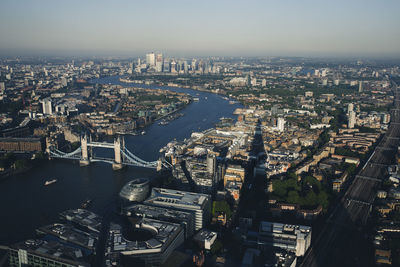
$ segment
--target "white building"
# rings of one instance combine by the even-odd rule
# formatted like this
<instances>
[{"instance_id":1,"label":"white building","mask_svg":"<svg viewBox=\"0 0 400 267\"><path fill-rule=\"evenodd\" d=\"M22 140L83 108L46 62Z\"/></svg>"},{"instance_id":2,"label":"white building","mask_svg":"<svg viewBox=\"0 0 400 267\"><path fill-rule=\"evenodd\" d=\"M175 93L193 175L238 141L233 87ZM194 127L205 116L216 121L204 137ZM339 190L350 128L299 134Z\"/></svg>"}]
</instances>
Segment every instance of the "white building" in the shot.
<instances>
[{"instance_id":1,"label":"white building","mask_svg":"<svg viewBox=\"0 0 400 267\"><path fill-rule=\"evenodd\" d=\"M386 113L382 115L382 123L387 124L390 122L390 114Z\"/></svg>"},{"instance_id":2,"label":"white building","mask_svg":"<svg viewBox=\"0 0 400 267\"><path fill-rule=\"evenodd\" d=\"M193 239L200 244L201 247L207 250L210 250L217 237L217 233L209 230L203 229L202 229L195 235Z\"/></svg>"},{"instance_id":3,"label":"white building","mask_svg":"<svg viewBox=\"0 0 400 267\"><path fill-rule=\"evenodd\" d=\"M157 72L162 72L163 62L163 55L160 53L156 55L155 62L155 67Z\"/></svg>"},{"instance_id":4,"label":"white building","mask_svg":"<svg viewBox=\"0 0 400 267\"><path fill-rule=\"evenodd\" d=\"M261 83L262 87L266 87L267 83L267 80L266 79L262 79Z\"/></svg>"},{"instance_id":5,"label":"white building","mask_svg":"<svg viewBox=\"0 0 400 267\"><path fill-rule=\"evenodd\" d=\"M154 67L155 65L155 53L151 52L153 53L150 53L146 54L146 62L150 67Z\"/></svg>"},{"instance_id":6,"label":"white building","mask_svg":"<svg viewBox=\"0 0 400 267\"><path fill-rule=\"evenodd\" d=\"M53 111L52 113L52 103L50 99L44 99L42 102L42 106L43 114L48 115L52 115Z\"/></svg>"},{"instance_id":7,"label":"white building","mask_svg":"<svg viewBox=\"0 0 400 267\"><path fill-rule=\"evenodd\" d=\"M348 128L350 129L354 128L356 121L356 113L353 111L352 111L348 113Z\"/></svg>"},{"instance_id":8,"label":"white building","mask_svg":"<svg viewBox=\"0 0 400 267\"><path fill-rule=\"evenodd\" d=\"M354 104L353 103L349 103L348 106L348 114L353 111L354 111Z\"/></svg>"},{"instance_id":9,"label":"white building","mask_svg":"<svg viewBox=\"0 0 400 267\"><path fill-rule=\"evenodd\" d=\"M285 122L284 118L280 118L282 117L278 118L277 123L277 130L281 132L285 131L284 130L286 120Z\"/></svg>"}]
</instances>

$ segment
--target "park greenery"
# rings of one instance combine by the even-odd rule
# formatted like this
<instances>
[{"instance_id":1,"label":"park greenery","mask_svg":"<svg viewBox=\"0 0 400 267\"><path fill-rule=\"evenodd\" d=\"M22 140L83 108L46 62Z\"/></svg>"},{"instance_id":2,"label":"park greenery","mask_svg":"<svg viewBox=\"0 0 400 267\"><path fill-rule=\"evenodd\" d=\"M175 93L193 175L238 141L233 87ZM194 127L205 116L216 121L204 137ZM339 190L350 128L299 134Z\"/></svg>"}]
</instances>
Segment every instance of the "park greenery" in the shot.
<instances>
[{"instance_id":1,"label":"park greenery","mask_svg":"<svg viewBox=\"0 0 400 267\"><path fill-rule=\"evenodd\" d=\"M315 208L319 205L321 205L325 211L328 207L329 201L329 192L322 184L322 183L312 176L306 176L299 181L298 176L294 173L288 173L287 179L283 180L278 179L273 181L273 195L278 201L287 203L300 205L303 208L312 209L310 208Z\"/></svg>"},{"instance_id":2,"label":"park greenery","mask_svg":"<svg viewBox=\"0 0 400 267\"><path fill-rule=\"evenodd\" d=\"M28 165L28 160L26 159L19 159L12 153L6 153L0 157L0 167L5 170L12 168L16 170L21 170L27 167Z\"/></svg>"},{"instance_id":3,"label":"park greenery","mask_svg":"<svg viewBox=\"0 0 400 267\"><path fill-rule=\"evenodd\" d=\"M222 213L226 214L227 219L228 219L232 216L232 212L230 207L228 203L225 201L213 201L212 206L212 214L214 217L218 216L218 214L222 212Z\"/></svg>"},{"instance_id":4,"label":"park greenery","mask_svg":"<svg viewBox=\"0 0 400 267\"><path fill-rule=\"evenodd\" d=\"M13 153L6 153L0 156L0 169L7 170L11 169L17 171L19 171L27 169L31 167L35 162L39 162L45 159L46 158L43 152L39 152L34 155L33 159L24 158L20 158L18 157Z\"/></svg>"}]
</instances>

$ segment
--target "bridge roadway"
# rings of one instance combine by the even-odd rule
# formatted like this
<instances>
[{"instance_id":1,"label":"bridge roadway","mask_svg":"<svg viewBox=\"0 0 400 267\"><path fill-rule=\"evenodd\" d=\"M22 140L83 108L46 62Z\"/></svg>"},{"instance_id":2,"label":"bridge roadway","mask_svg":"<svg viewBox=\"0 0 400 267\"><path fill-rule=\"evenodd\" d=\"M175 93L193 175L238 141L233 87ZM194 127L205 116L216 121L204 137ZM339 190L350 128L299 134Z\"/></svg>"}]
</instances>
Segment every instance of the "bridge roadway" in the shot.
<instances>
[{"instance_id":1,"label":"bridge roadway","mask_svg":"<svg viewBox=\"0 0 400 267\"><path fill-rule=\"evenodd\" d=\"M376 149L370 158L352 182L347 190L329 216L322 230L315 240L305 256L300 266L305 267L348 266L367 266L371 262L367 259L373 257L372 251L365 251L368 247L361 227L366 224L370 212L376 195L376 192L381 180L387 175L387 166L394 163L395 155L400 142L400 109L399 87L394 86L395 99L399 101L394 101L396 109L392 109L391 118L391 122L386 133L377 146L385 149Z\"/></svg>"}]
</instances>

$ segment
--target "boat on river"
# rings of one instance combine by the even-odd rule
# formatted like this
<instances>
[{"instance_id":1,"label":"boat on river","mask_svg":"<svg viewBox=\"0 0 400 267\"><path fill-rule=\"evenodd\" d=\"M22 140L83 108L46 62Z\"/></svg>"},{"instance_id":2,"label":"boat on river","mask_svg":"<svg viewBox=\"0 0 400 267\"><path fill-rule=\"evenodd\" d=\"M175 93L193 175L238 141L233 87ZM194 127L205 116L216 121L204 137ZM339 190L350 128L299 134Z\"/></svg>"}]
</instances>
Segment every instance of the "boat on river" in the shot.
<instances>
[{"instance_id":1,"label":"boat on river","mask_svg":"<svg viewBox=\"0 0 400 267\"><path fill-rule=\"evenodd\" d=\"M47 186L57 182L57 179L52 179L54 180L47 180L44 185Z\"/></svg>"}]
</instances>

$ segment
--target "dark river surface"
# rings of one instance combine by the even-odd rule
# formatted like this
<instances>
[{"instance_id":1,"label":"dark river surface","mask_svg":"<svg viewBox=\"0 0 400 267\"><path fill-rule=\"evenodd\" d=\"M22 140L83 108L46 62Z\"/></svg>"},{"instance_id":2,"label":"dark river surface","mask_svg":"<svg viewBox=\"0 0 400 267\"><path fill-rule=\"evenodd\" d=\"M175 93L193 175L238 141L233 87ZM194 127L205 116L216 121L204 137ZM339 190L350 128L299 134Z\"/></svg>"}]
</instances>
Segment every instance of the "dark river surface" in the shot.
<instances>
[{"instance_id":1,"label":"dark river surface","mask_svg":"<svg viewBox=\"0 0 400 267\"><path fill-rule=\"evenodd\" d=\"M0 205L1 209L0 224L0 244L8 244L34 237L36 227L59 221L58 213L66 209L79 208L82 202L89 197L93 201L89 209L102 215L112 212L115 208L118 193L123 185L134 178L141 177L154 178L157 174L155 170L129 166L119 171L113 171L110 164L97 162L85 167L80 167L77 162L65 160L51 160L33 168L29 172L11 177L0 182ZM137 136L125 136L126 147L136 155L147 161L153 161L158 159L160 149L173 139L182 140L189 137L193 131L201 131L213 127L220 117L234 117L233 112L240 104L231 104L219 95L182 88L137 84L125 84L119 82L119 77L110 77L93 80L92 83L120 84L127 87L131 86L147 88L162 89L186 93L200 98L199 102L193 102L179 112L185 115L162 127L156 123L145 128L146 134ZM56 183L44 187L45 180L57 179Z\"/></svg>"}]
</instances>

